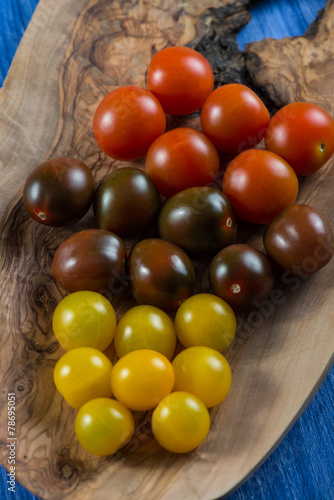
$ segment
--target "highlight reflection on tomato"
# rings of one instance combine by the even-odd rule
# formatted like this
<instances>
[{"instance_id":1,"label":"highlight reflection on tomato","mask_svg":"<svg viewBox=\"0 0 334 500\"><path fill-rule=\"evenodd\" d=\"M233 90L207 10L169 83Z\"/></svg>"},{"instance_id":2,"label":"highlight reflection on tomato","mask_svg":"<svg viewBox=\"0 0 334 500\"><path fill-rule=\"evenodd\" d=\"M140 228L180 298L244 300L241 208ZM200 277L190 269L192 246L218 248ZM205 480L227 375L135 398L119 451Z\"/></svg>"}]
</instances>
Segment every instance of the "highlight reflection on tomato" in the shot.
<instances>
[{"instance_id":1,"label":"highlight reflection on tomato","mask_svg":"<svg viewBox=\"0 0 334 500\"><path fill-rule=\"evenodd\" d=\"M147 87L157 98L161 104L165 112L172 115L185 115L197 111L202 105L208 95L213 91L214 79L213 71L208 61L203 55L191 48L182 46L168 47L156 53L149 64L147 76Z\"/></svg>"},{"instance_id":2,"label":"highlight reflection on tomato","mask_svg":"<svg viewBox=\"0 0 334 500\"><path fill-rule=\"evenodd\" d=\"M237 216L246 221L258 224L264 224L268 223L285 208L295 202L298 191L298 179L293 169L282 158L271 152L259 149L250 149L238 155L231 161L226 170L223 179L223 191L228 197Z\"/></svg>"},{"instance_id":3,"label":"highlight reflection on tomato","mask_svg":"<svg viewBox=\"0 0 334 500\"><path fill-rule=\"evenodd\" d=\"M311 103L303 102L298 102L289 104L278 110L271 120L265 138L266 149L275 153L286 160L298 175L308 175L320 169L328 160L334 152L334 121L330 114L321 107Z\"/></svg>"}]
</instances>

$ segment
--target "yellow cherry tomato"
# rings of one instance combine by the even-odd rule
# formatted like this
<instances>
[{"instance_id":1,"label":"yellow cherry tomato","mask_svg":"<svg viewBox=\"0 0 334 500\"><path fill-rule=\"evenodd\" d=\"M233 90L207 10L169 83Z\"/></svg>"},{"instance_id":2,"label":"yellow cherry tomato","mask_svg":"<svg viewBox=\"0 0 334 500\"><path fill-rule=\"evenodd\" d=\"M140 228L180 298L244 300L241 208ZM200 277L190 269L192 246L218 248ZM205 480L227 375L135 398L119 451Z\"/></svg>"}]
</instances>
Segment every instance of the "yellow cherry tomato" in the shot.
<instances>
[{"instance_id":1,"label":"yellow cherry tomato","mask_svg":"<svg viewBox=\"0 0 334 500\"><path fill-rule=\"evenodd\" d=\"M172 321L166 313L156 307L148 305L139 305L126 312L120 320L115 333L114 343L116 352L119 358L135 350L144 349L150 349L161 353L169 359L171 359L174 353L176 344L176 338L174 326Z\"/></svg>"},{"instance_id":2,"label":"yellow cherry tomato","mask_svg":"<svg viewBox=\"0 0 334 500\"><path fill-rule=\"evenodd\" d=\"M175 357L172 363L175 374L175 378L174 391L186 391L196 396L209 408L217 405L223 401L229 392L232 378L229 364L225 357L216 350L202 346L197 346L186 348Z\"/></svg>"},{"instance_id":3,"label":"yellow cherry tomato","mask_svg":"<svg viewBox=\"0 0 334 500\"><path fill-rule=\"evenodd\" d=\"M112 362L102 353L96 349L88 347L81 347L67 352L57 361L54 371L54 381L57 388L69 405L76 409L78 409L89 400L101 397L111 397L110 379L112 368Z\"/></svg>"},{"instance_id":4,"label":"yellow cherry tomato","mask_svg":"<svg viewBox=\"0 0 334 500\"><path fill-rule=\"evenodd\" d=\"M120 448L132 437L134 430L134 420L130 411L117 401L109 398L99 398L88 401L80 408L75 419L75 431L79 442L86 451L99 456L105 456L114 453Z\"/></svg>"},{"instance_id":5,"label":"yellow cherry tomato","mask_svg":"<svg viewBox=\"0 0 334 500\"><path fill-rule=\"evenodd\" d=\"M225 351L233 341L236 331L237 324L235 315L232 309L225 301L214 295L205 293L201 293L193 296L184 301L179 308L175 317L175 328L177 337L185 347L202 346L210 347L220 352Z\"/></svg>"},{"instance_id":6,"label":"yellow cherry tomato","mask_svg":"<svg viewBox=\"0 0 334 500\"><path fill-rule=\"evenodd\" d=\"M99 293L91 291L78 291L67 296L61 300L54 311L52 324L54 333L58 341L64 349L68 351L75 348L82 347L92 347L102 351L106 349L113 339L116 327L116 315L113 307L107 299Z\"/></svg>"},{"instance_id":7,"label":"yellow cherry tomato","mask_svg":"<svg viewBox=\"0 0 334 500\"><path fill-rule=\"evenodd\" d=\"M170 394L163 399L155 409L152 416L152 427L153 435L160 445L169 451L176 453L186 453L196 448L199 444L203 442L209 432L210 424L210 418L208 410L202 401L195 396L187 392L182 391L178 391Z\"/></svg>"},{"instance_id":8,"label":"yellow cherry tomato","mask_svg":"<svg viewBox=\"0 0 334 500\"><path fill-rule=\"evenodd\" d=\"M141 411L153 409L159 402L163 398L172 391L174 383L174 371L171 363L166 357L156 351L145 349L131 352L119 359L114 366L111 375L111 384L113 396L129 409Z\"/></svg>"}]
</instances>

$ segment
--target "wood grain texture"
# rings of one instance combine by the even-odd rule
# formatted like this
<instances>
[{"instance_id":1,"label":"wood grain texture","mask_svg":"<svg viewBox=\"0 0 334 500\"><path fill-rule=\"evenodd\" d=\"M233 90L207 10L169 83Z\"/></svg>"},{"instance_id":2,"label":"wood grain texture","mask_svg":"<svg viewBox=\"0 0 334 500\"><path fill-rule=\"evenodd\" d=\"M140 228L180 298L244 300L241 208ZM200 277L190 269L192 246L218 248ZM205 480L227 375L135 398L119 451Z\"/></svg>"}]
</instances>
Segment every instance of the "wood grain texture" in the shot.
<instances>
[{"instance_id":1,"label":"wood grain texture","mask_svg":"<svg viewBox=\"0 0 334 500\"><path fill-rule=\"evenodd\" d=\"M0 95L0 106L4 111L0 132L3 144L0 211L1 217L0 285L1 289L1 414L5 412L7 392L17 392L17 477L28 489L45 499L129 499L212 499L230 491L249 475L276 445L313 394L332 362L334 342L331 330L333 294L333 264L306 281L301 278L277 284L277 294L249 315L240 316L236 340L226 354L233 371L233 385L226 402L211 411L212 426L208 439L194 453L178 456L162 451L152 438L148 414L136 414L136 435L122 451L106 459L96 458L83 451L75 440L73 426L75 414L55 391L52 375L54 364L62 353L52 334L51 317L56 304L64 294L51 277L50 266L55 249L66 236L84 227L94 227L94 221L91 212L80 223L65 229L46 228L29 219L23 208L21 191L17 193L29 171L44 158L63 154L76 156L91 166L97 182L110 170L126 164L110 160L97 149L91 129L92 116L100 99L113 88L130 83L144 86L147 65L153 53L169 44L190 44L205 53L215 69L216 82L250 81L245 68L245 56L239 53L232 36L247 19L248 1L188 1L180 6L171 0L162 2L78 0L72 2L41 0ZM296 84L284 95L288 53L295 84L301 81L304 95L319 95L313 101L322 104L322 87L326 96L330 86L326 63L333 55L329 26L334 19L333 2L329 2L326 13L311 37L281 41L283 57L273 56L272 41L248 47L248 67L254 80L277 105L300 98L300 89ZM302 182L298 201L310 203L323 210L334 224L334 209L331 199L334 183L331 160L323 170ZM119 316L133 304L126 287L109 296ZM262 249L262 228L242 227L241 238ZM315 73L307 73L305 63L321 45L327 54ZM1 421L1 463L6 465L7 453L6 443L7 429ZM197 114L188 119L170 120L169 128L185 122L199 128ZM198 281L205 287L206 277L203 268ZM260 82L250 66L256 61ZM302 57L294 57L302 45Z\"/></svg>"}]
</instances>

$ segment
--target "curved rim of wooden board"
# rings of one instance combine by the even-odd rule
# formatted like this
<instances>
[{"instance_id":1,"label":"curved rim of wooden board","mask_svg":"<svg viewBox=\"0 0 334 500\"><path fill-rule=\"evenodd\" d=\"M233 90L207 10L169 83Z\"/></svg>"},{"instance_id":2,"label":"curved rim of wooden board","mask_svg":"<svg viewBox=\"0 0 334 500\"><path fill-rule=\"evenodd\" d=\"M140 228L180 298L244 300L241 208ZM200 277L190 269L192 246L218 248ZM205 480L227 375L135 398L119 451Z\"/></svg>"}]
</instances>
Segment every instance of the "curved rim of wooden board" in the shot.
<instances>
[{"instance_id":1,"label":"curved rim of wooden board","mask_svg":"<svg viewBox=\"0 0 334 500\"><path fill-rule=\"evenodd\" d=\"M333 361L333 355L322 369L321 373L316 382L304 396L303 403L298 408L296 412L289 421L289 425L284 428L284 430L270 447L261 457L261 459L254 463L254 466L241 478L239 482L235 484L227 491L223 492L223 486L221 490L222 493L225 497L240 486L245 480L250 477L253 473L266 459L272 452L290 429L299 416L304 410L314 396L318 388L328 372ZM9 75L9 79L6 85L6 92L9 92L8 87L15 83L9 80L13 71L11 70ZM32 151L31 157L29 160L32 166L35 164L34 151ZM19 65L19 56L14 61L13 67ZM76 19L76 16L79 12L73 14L72 22L75 23ZM26 485L27 488L32 487L22 480L22 485ZM53 137L50 133L51 142L50 145L51 145ZM45 156L47 153L47 148L45 148ZM7 205L7 210L10 210L8 203ZM66 43L64 43L63 47L66 47ZM12 188L16 190L16 185ZM11 194L11 200L14 198ZM13 195L17 191L13 191ZM17 477L20 481L20 476ZM38 11L34 14L37 15ZM25 42L24 38L23 45ZM60 60L61 63L62 58Z\"/></svg>"},{"instance_id":2,"label":"curved rim of wooden board","mask_svg":"<svg viewBox=\"0 0 334 500\"><path fill-rule=\"evenodd\" d=\"M333 353L317 382L306 398L304 404L300 408L300 409L292 419L290 423L285 430L259 462L254 466L254 468L248 472L237 484L219 498L220 500L224 499L228 497L236 491L245 483L249 480L256 471L258 469L262 466L271 455L282 442L295 424L307 408L314 398L332 368L334 364L334 353Z\"/></svg>"}]
</instances>

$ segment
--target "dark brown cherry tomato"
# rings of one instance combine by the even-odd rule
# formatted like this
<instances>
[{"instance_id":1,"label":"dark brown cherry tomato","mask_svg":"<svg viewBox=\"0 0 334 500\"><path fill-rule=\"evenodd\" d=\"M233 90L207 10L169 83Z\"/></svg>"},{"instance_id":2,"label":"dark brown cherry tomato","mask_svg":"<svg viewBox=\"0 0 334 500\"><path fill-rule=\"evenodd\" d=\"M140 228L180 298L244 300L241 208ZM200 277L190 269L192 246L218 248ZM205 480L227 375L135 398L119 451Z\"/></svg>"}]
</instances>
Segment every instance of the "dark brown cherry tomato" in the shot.
<instances>
[{"instance_id":1,"label":"dark brown cherry tomato","mask_svg":"<svg viewBox=\"0 0 334 500\"><path fill-rule=\"evenodd\" d=\"M210 187L195 187L184 190L167 200L160 213L159 220L159 229L160 235L163 239L176 244L194 256L204 256L208 254L214 254L226 246L235 242L237 227L231 204L227 197L222 193Z\"/></svg>"},{"instance_id":2,"label":"dark brown cherry tomato","mask_svg":"<svg viewBox=\"0 0 334 500\"><path fill-rule=\"evenodd\" d=\"M234 244L225 248L216 255L212 261L209 270L209 279L214 293L224 300L234 309L248 309L256 302L261 302L269 297L274 285L275 279L275 270L273 264L269 258L262 252L249 245L243 244Z\"/></svg>"},{"instance_id":3,"label":"dark brown cherry tomato","mask_svg":"<svg viewBox=\"0 0 334 500\"><path fill-rule=\"evenodd\" d=\"M208 96L202 108L201 115L201 121L202 129L219 151L232 154L237 154L255 146L263 139L270 119L269 111L264 104L259 98L251 89L244 85L236 83L224 85L218 88Z\"/></svg>"},{"instance_id":4,"label":"dark brown cherry tomato","mask_svg":"<svg viewBox=\"0 0 334 500\"><path fill-rule=\"evenodd\" d=\"M200 108L207 97L213 91L214 81L213 71L207 59L201 54L195 50L188 47L181 46L173 47L168 47L156 53L149 64L147 76L147 87L158 99L166 113L174 115L184 115L195 112Z\"/></svg>"},{"instance_id":5,"label":"dark brown cherry tomato","mask_svg":"<svg viewBox=\"0 0 334 500\"><path fill-rule=\"evenodd\" d=\"M121 168L111 173L104 178L96 191L94 199L94 213L99 227L115 233L121 237L126 238L142 235L141 234L151 226L160 208L161 202L160 195L150 176L145 172L136 168Z\"/></svg>"},{"instance_id":6,"label":"dark brown cherry tomato","mask_svg":"<svg viewBox=\"0 0 334 500\"><path fill-rule=\"evenodd\" d=\"M153 94L147 90L143 88L135 86L125 86L116 89L107 95L101 102L98 107L94 116L93 125L93 129L96 140L102 151L112 158L120 160L135 160L144 156L152 142L165 131L166 125L166 117L162 106Z\"/></svg>"},{"instance_id":7,"label":"dark brown cherry tomato","mask_svg":"<svg viewBox=\"0 0 334 500\"><path fill-rule=\"evenodd\" d=\"M271 120L265 136L266 149L275 153L285 159L298 175L308 175L320 169L328 160L334 152L334 121L330 114L321 107L311 103L303 102L296 102L289 104L278 110Z\"/></svg>"},{"instance_id":8,"label":"dark brown cherry tomato","mask_svg":"<svg viewBox=\"0 0 334 500\"><path fill-rule=\"evenodd\" d=\"M167 311L176 311L181 303L192 294L194 288L195 274L191 261L185 252L177 246L171 243L155 238L149 238L142 241L135 245L129 256L128 269L132 287L133 296L138 303L152 305Z\"/></svg>"},{"instance_id":9,"label":"dark brown cherry tomato","mask_svg":"<svg viewBox=\"0 0 334 500\"><path fill-rule=\"evenodd\" d=\"M187 127L181 127L169 131L157 138L150 147L146 157L146 170L153 180L163 197L169 197L185 189L196 186L201 186L212 184L215 180L219 170L220 164L218 152L209 139L200 131Z\"/></svg>"},{"instance_id":10,"label":"dark brown cherry tomato","mask_svg":"<svg viewBox=\"0 0 334 500\"><path fill-rule=\"evenodd\" d=\"M48 160L36 166L27 179L24 186L23 195L24 204L30 216L40 223L50 226L57 227L75 223L85 215L91 205L94 193L94 178L89 168L82 162L74 158L60 157L56 157Z\"/></svg>"},{"instance_id":11,"label":"dark brown cherry tomato","mask_svg":"<svg viewBox=\"0 0 334 500\"><path fill-rule=\"evenodd\" d=\"M307 205L294 205L282 211L268 226L264 234L264 246L267 253L282 269L287 270L296 275L309 275L314 273L328 264L332 257L334 252L334 238L331 226L326 216L319 210Z\"/></svg>"},{"instance_id":12,"label":"dark brown cherry tomato","mask_svg":"<svg viewBox=\"0 0 334 500\"><path fill-rule=\"evenodd\" d=\"M63 242L58 248L56 252L52 263L51 270L59 285L68 292L73 292L83 290L97 291L97 292L108 289L118 288L118 283L122 280L122 276L126 255L126 251L122 240L116 235L110 232L99 229L87 229L72 235Z\"/></svg>"}]
</instances>

